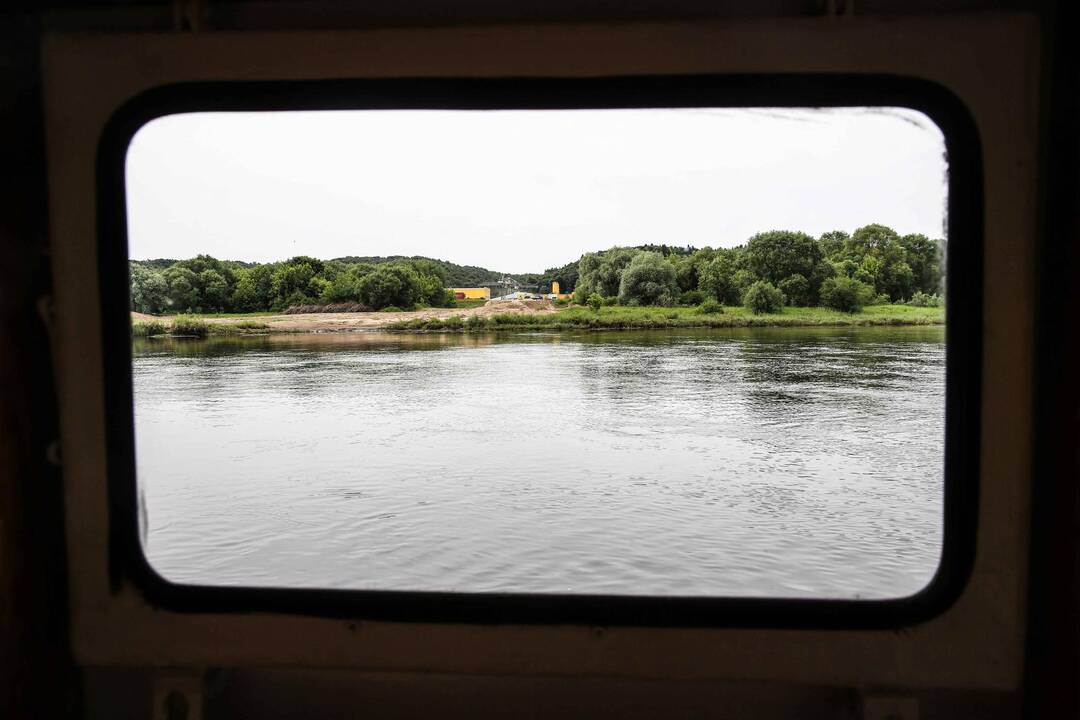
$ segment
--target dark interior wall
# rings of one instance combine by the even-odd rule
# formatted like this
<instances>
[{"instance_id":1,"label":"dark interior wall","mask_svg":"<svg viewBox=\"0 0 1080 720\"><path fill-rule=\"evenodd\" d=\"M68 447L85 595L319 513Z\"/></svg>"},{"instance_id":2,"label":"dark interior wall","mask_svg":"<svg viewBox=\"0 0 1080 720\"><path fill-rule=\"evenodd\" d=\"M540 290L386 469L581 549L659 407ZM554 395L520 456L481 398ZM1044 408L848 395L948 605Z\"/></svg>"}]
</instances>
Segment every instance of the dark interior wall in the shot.
<instances>
[{"instance_id":1,"label":"dark interior wall","mask_svg":"<svg viewBox=\"0 0 1080 720\"><path fill-rule=\"evenodd\" d=\"M1040 301L1037 331L1039 357L1036 380L1036 434L1029 593L1028 647L1026 653L1026 714L1031 717L1080 717L1080 510L1080 346L1080 285L1075 274L1080 266L1080 56L1074 35L1080 15L1074 2L1060 2L1044 15L1047 43L1044 95L1044 143L1043 230L1040 241Z\"/></svg>"},{"instance_id":2,"label":"dark interior wall","mask_svg":"<svg viewBox=\"0 0 1080 720\"><path fill-rule=\"evenodd\" d=\"M1039 0L754 0L750 2L735 0L536 0L418 0L409 3L395 0L186 0L178 2L115 0L46 0L40 2L48 27L78 29L169 29L195 21L202 30L329 29L372 27L422 27L517 23L590 22L623 22L800 17L828 14L888 15L1029 10L1043 5Z\"/></svg>"},{"instance_id":3,"label":"dark interior wall","mask_svg":"<svg viewBox=\"0 0 1080 720\"><path fill-rule=\"evenodd\" d=\"M205 699L206 720L243 719L275 720L298 717L325 718L356 717L361 711L372 717L392 719L424 717L434 714L441 718L616 718L628 720L652 718L829 718L844 720L862 717L867 695L879 698L905 697L917 700L920 719L979 718L983 720L1009 720L1020 717L1019 693L979 691L925 691L909 694L900 689L871 689L869 693L849 687L824 687L755 682L645 682L614 679L377 674L322 670L240 668L210 672ZM94 668L86 669L86 717L96 720L133 720L144 717L153 692L153 676L146 671Z\"/></svg>"},{"instance_id":4,"label":"dark interior wall","mask_svg":"<svg viewBox=\"0 0 1080 720\"><path fill-rule=\"evenodd\" d=\"M68 649L65 556L60 477L55 464L46 460L56 429L47 333L44 318L48 314L49 277L46 251L44 151L38 61L38 19L32 13L0 13L0 200L0 717L62 717L75 709L78 686Z\"/></svg>"}]
</instances>

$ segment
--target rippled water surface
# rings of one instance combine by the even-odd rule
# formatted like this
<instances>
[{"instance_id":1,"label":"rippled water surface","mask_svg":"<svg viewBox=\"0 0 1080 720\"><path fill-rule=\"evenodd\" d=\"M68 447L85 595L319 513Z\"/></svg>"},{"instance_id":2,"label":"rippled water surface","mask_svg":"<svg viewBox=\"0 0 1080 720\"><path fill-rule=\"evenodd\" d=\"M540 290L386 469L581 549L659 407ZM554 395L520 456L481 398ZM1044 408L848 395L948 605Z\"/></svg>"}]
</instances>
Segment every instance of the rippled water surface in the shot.
<instances>
[{"instance_id":1,"label":"rippled water surface","mask_svg":"<svg viewBox=\"0 0 1080 720\"><path fill-rule=\"evenodd\" d=\"M242 586L796 597L898 597L916 592L929 582L940 558L943 492L944 332L942 328L861 328L527 334L490 336L373 334L282 336L209 341L151 340L136 343L134 363L138 480L145 511L145 548L152 566L173 582Z\"/></svg>"}]
</instances>

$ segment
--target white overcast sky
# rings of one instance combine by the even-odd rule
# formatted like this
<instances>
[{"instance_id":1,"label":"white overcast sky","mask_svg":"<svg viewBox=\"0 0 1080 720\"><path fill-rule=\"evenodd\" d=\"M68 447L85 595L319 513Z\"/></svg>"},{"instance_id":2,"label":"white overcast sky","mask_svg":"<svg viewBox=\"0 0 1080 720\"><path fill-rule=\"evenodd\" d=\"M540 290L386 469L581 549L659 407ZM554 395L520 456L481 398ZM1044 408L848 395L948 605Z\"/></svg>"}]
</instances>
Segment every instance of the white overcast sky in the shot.
<instances>
[{"instance_id":1,"label":"white overcast sky","mask_svg":"<svg viewBox=\"0 0 1080 720\"><path fill-rule=\"evenodd\" d=\"M753 233L774 229L802 230L813 235L879 221L901 232L941 237L946 195L944 145L940 131L925 117L910 110L855 109L795 110L765 108L572 111L381 111L182 114L156 119L138 131L126 156L130 258L183 258L205 253L219 258L265 262L303 254L326 259L348 255L421 255L507 272L539 272L614 245L662 244L725 247L744 243Z\"/></svg>"}]
</instances>

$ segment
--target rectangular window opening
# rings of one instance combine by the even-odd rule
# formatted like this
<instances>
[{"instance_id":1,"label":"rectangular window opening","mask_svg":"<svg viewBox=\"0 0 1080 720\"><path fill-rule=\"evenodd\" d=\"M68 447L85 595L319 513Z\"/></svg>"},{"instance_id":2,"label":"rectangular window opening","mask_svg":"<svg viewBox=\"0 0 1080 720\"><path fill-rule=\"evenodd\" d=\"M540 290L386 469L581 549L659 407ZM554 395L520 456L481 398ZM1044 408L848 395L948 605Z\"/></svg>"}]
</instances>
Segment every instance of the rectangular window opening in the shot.
<instances>
[{"instance_id":1,"label":"rectangular window opening","mask_svg":"<svg viewBox=\"0 0 1080 720\"><path fill-rule=\"evenodd\" d=\"M978 331L977 154L965 149L963 116L931 90L831 82L791 84L792 92L723 88L723 80L635 93L597 81L514 86L450 80L437 91L384 83L373 102L356 93L235 91L224 105L196 87L152 97L115 122L102 153L104 307L113 321L114 403L128 424L112 428L116 560L165 601L251 609L265 607L427 619L582 620L658 624L786 623L889 624L942 608L962 584L971 555L977 342L955 345Z\"/></svg>"}]
</instances>

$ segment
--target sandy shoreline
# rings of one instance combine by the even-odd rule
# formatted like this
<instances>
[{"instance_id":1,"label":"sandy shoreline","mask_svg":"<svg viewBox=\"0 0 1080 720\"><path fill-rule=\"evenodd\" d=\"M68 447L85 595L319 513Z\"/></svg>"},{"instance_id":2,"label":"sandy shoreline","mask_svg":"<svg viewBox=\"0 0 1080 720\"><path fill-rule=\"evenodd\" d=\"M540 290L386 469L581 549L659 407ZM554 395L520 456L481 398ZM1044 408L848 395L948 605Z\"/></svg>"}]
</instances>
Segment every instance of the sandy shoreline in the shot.
<instances>
[{"instance_id":1,"label":"sandy shoreline","mask_svg":"<svg viewBox=\"0 0 1080 720\"><path fill-rule=\"evenodd\" d=\"M342 332L376 330L395 323L413 319L445 319L457 316L464 319L473 316L485 317L498 314L551 314L558 310L551 301L515 301L491 301L480 307L466 309L454 308L432 308L413 311L391 312L320 313L257 316L221 317L200 316L208 325L228 325L258 323L266 325L265 332ZM171 322L175 316L169 315L156 316L131 312L132 322Z\"/></svg>"}]
</instances>

